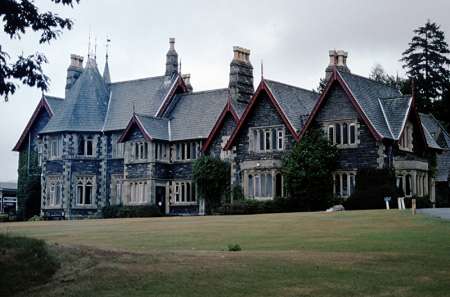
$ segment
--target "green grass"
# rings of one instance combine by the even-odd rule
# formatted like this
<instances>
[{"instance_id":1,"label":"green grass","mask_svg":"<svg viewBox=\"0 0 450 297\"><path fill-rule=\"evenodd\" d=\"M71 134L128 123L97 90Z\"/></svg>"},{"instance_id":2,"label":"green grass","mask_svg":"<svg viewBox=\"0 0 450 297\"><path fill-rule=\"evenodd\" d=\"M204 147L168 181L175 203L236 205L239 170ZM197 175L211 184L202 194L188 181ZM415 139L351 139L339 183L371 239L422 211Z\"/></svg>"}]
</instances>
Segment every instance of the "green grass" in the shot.
<instances>
[{"instance_id":1,"label":"green grass","mask_svg":"<svg viewBox=\"0 0 450 297\"><path fill-rule=\"evenodd\" d=\"M0 224L0 231L43 239L51 243L63 266L50 282L27 292L23 296L91 296L320 296L450 296L450 222L393 210L389 211L365 211L333 213L303 213L232 216L156 218L14 223ZM227 251L230 244L238 244L243 250L233 252Z\"/></svg>"}]
</instances>

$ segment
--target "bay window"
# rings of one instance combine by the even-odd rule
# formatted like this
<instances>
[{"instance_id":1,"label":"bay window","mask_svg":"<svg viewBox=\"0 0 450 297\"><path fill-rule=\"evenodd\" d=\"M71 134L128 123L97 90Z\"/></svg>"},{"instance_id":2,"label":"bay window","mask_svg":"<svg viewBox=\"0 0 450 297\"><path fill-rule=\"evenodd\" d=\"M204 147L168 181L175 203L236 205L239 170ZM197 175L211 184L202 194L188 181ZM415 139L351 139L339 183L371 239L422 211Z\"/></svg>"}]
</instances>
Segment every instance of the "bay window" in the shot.
<instances>
[{"instance_id":1,"label":"bay window","mask_svg":"<svg viewBox=\"0 0 450 297\"><path fill-rule=\"evenodd\" d=\"M251 172L247 174L245 189L246 191L246 196L250 198L261 199L266 199L276 197L282 197L282 177L280 173L274 173L271 171L262 171L260 172Z\"/></svg>"}]
</instances>

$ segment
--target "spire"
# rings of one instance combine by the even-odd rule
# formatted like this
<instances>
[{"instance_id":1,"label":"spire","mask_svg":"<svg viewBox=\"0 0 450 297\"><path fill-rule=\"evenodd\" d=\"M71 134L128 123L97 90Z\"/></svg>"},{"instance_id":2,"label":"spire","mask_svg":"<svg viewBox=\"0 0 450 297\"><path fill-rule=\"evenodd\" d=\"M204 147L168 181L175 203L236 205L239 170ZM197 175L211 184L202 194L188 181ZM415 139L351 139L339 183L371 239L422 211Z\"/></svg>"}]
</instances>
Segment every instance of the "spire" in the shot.
<instances>
[{"instance_id":1,"label":"spire","mask_svg":"<svg viewBox=\"0 0 450 297\"><path fill-rule=\"evenodd\" d=\"M106 49L105 60L105 64L103 74L103 78L106 84L107 82L107 84L111 83L111 79L110 74L108 61L109 55L109 47L111 39L107 38Z\"/></svg>"}]
</instances>

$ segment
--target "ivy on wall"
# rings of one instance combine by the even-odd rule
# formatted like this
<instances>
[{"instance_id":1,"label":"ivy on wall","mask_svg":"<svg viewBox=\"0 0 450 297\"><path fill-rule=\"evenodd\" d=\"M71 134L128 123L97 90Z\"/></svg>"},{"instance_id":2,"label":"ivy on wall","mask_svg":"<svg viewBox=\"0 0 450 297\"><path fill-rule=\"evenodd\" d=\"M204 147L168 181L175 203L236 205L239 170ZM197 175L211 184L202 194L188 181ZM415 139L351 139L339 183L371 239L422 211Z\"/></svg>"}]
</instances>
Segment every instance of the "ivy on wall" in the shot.
<instances>
[{"instance_id":1,"label":"ivy on wall","mask_svg":"<svg viewBox=\"0 0 450 297\"><path fill-rule=\"evenodd\" d=\"M40 209L41 187L40 176L41 170L38 164L38 154L33 149L28 155L28 150L26 149L21 151L19 155L18 178L17 198L18 200L18 218L27 219L35 215L39 215Z\"/></svg>"}]
</instances>

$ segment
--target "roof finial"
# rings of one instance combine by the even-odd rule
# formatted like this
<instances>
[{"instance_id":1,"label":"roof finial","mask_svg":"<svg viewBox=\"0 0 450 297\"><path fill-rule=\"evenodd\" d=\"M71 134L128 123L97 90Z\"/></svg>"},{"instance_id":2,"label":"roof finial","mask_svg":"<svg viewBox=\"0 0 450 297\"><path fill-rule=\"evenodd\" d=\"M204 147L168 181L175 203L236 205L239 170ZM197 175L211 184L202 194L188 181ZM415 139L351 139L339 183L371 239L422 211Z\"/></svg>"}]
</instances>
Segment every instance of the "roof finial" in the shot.
<instances>
[{"instance_id":1,"label":"roof finial","mask_svg":"<svg viewBox=\"0 0 450 297\"><path fill-rule=\"evenodd\" d=\"M261 58L261 65L260 66L261 70L260 68L261 74L261 80L265 79L264 78L264 68L263 61Z\"/></svg>"},{"instance_id":2,"label":"roof finial","mask_svg":"<svg viewBox=\"0 0 450 297\"><path fill-rule=\"evenodd\" d=\"M88 54L88 59L89 61L91 50L91 31L89 30L88 45L88 51L87 56Z\"/></svg>"},{"instance_id":3,"label":"roof finial","mask_svg":"<svg viewBox=\"0 0 450 297\"><path fill-rule=\"evenodd\" d=\"M97 37L95 37L94 52L94 60L96 60L96 56L97 44Z\"/></svg>"},{"instance_id":4,"label":"roof finial","mask_svg":"<svg viewBox=\"0 0 450 297\"><path fill-rule=\"evenodd\" d=\"M133 101L132 107L133 111L133 115L137 114L135 112L135 104Z\"/></svg>"},{"instance_id":5,"label":"roof finial","mask_svg":"<svg viewBox=\"0 0 450 297\"><path fill-rule=\"evenodd\" d=\"M181 57L180 55L179 65L179 69L178 73L181 75L181 70L182 62Z\"/></svg>"},{"instance_id":6,"label":"roof finial","mask_svg":"<svg viewBox=\"0 0 450 297\"><path fill-rule=\"evenodd\" d=\"M106 56L105 54L106 61L108 61L109 53L109 49L111 40L107 35L106 42Z\"/></svg>"}]
</instances>

